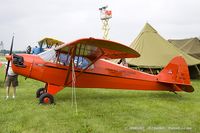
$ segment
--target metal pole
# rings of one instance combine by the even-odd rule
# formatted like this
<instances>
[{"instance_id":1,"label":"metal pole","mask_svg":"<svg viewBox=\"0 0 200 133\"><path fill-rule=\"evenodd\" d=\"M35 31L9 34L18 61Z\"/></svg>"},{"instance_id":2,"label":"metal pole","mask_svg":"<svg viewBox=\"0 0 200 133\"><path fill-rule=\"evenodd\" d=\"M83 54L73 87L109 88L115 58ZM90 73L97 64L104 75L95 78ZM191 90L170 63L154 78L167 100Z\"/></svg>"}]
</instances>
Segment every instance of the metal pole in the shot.
<instances>
[{"instance_id":1,"label":"metal pole","mask_svg":"<svg viewBox=\"0 0 200 133\"><path fill-rule=\"evenodd\" d=\"M198 75L200 75L200 71L197 65L195 65L196 70L197 68Z\"/></svg>"}]
</instances>

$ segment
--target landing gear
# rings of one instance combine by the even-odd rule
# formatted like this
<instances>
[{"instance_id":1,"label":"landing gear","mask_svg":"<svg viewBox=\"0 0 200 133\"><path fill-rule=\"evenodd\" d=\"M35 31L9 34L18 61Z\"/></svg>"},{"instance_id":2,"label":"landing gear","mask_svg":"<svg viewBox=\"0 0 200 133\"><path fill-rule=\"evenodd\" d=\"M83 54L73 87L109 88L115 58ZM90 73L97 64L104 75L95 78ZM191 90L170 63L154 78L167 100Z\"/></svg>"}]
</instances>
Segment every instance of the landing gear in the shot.
<instances>
[{"instance_id":1,"label":"landing gear","mask_svg":"<svg viewBox=\"0 0 200 133\"><path fill-rule=\"evenodd\" d=\"M52 95L48 93L46 93L42 94L39 98L39 103L42 104L53 104L54 103L54 99Z\"/></svg>"},{"instance_id":2,"label":"landing gear","mask_svg":"<svg viewBox=\"0 0 200 133\"><path fill-rule=\"evenodd\" d=\"M36 92L36 98L38 98L43 94L47 92L45 88L39 88Z\"/></svg>"},{"instance_id":3,"label":"landing gear","mask_svg":"<svg viewBox=\"0 0 200 133\"><path fill-rule=\"evenodd\" d=\"M54 99L53 95L54 95L65 87L61 86L59 86L46 83L45 87L43 88L38 89L36 93L36 97L39 98L39 103L42 104L52 104L54 103Z\"/></svg>"},{"instance_id":4,"label":"landing gear","mask_svg":"<svg viewBox=\"0 0 200 133\"><path fill-rule=\"evenodd\" d=\"M36 97L39 98L39 103L42 104L53 104L54 103L54 99L52 95L46 92L48 91L44 88L39 88L36 93Z\"/></svg>"}]
</instances>

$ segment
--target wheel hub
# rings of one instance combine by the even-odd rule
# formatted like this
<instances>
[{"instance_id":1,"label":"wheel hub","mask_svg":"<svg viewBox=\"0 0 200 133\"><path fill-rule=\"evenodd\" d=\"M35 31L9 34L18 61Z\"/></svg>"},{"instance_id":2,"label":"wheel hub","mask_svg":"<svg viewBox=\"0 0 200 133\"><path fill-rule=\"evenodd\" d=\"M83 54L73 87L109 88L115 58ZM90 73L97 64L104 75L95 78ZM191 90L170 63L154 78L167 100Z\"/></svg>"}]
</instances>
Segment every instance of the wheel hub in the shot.
<instances>
[{"instance_id":1,"label":"wheel hub","mask_svg":"<svg viewBox=\"0 0 200 133\"><path fill-rule=\"evenodd\" d=\"M44 103L49 103L50 99L46 97L45 99L44 97Z\"/></svg>"}]
</instances>

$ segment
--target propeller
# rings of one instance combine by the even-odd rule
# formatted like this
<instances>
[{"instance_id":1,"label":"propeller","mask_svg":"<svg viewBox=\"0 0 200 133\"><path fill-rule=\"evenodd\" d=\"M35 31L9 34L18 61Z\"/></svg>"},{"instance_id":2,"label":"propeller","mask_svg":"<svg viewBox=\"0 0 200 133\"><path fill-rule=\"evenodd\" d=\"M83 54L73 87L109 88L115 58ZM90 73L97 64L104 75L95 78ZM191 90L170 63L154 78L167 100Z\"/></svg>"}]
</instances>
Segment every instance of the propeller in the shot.
<instances>
[{"instance_id":1,"label":"propeller","mask_svg":"<svg viewBox=\"0 0 200 133\"><path fill-rule=\"evenodd\" d=\"M10 60L8 60L7 64L5 77L4 81L5 81L8 73L8 71L10 64ZM9 54L10 56L12 53L14 40L14 35L13 35L10 49Z\"/></svg>"}]
</instances>

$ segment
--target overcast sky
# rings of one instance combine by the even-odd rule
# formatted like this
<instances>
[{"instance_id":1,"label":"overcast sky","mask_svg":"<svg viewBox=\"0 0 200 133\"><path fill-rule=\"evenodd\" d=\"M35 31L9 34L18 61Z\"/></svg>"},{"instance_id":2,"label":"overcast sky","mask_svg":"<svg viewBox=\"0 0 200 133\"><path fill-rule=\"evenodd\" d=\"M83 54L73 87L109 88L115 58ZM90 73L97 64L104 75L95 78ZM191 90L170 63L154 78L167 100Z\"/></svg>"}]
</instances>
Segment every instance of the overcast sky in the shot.
<instances>
[{"instance_id":1,"label":"overcast sky","mask_svg":"<svg viewBox=\"0 0 200 133\"><path fill-rule=\"evenodd\" d=\"M99 15L99 7L106 5L112 10L113 17L110 21L110 39L116 41L129 45L140 32L146 22L150 23L165 39L174 38L186 38L200 36L200 0L123 0L125 1L119 0L0 0L0 41L4 41L4 48L9 49L13 32L15 35L15 43L14 50L25 50L28 45L35 46L39 40L45 37L52 37L65 42L69 42L82 37L89 37L102 38L102 29L101 31L102 24Z\"/></svg>"}]
</instances>

